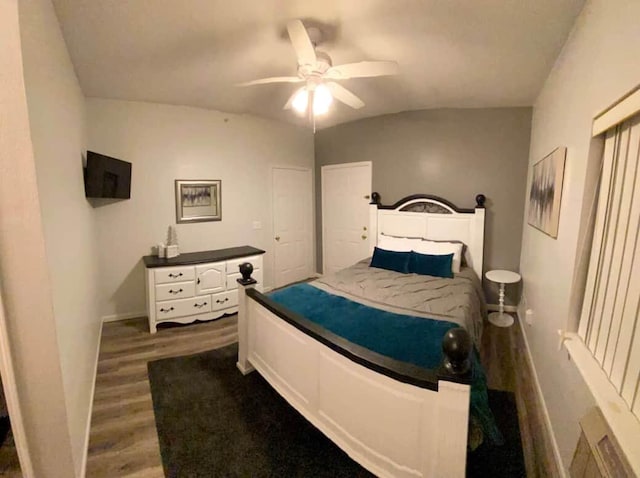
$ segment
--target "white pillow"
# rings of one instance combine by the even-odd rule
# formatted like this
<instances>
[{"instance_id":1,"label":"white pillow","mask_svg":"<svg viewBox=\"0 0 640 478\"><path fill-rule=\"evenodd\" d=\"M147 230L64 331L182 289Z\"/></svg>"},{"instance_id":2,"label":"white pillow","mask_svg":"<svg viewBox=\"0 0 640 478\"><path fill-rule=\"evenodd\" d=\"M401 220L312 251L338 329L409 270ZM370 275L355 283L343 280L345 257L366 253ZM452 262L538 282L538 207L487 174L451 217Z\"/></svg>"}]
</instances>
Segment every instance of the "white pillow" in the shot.
<instances>
[{"instance_id":1,"label":"white pillow","mask_svg":"<svg viewBox=\"0 0 640 478\"><path fill-rule=\"evenodd\" d=\"M460 271L463 245L462 243L444 242L437 242L426 240L421 240L420 243L413 244L413 251L424 254L439 255L444 255L453 254L452 269L452 273L459 273Z\"/></svg>"},{"instance_id":2,"label":"white pillow","mask_svg":"<svg viewBox=\"0 0 640 478\"><path fill-rule=\"evenodd\" d=\"M384 235L379 235L377 247L386 250L398 252L409 252L416 249L413 248L418 245L423 241L419 238L406 238L396 237Z\"/></svg>"}]
</instances>

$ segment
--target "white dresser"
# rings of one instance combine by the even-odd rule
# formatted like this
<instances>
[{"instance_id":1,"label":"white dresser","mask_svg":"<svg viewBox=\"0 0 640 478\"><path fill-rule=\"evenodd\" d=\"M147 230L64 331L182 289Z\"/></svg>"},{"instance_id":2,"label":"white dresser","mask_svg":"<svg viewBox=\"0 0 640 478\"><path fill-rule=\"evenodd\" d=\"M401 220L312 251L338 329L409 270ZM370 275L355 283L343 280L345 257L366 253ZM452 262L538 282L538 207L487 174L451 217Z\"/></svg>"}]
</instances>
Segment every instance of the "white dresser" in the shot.
<instances>
[{"instance_id":1,"label":"white dresser","mask_svg":"<svg viewBox=\"0 0 640 478\"><path fill-rule=\"evenodd\" d=\"M263 272L263 251L249 246L182 254L170 259L147 256L143 258L146 268L147 310L150 332L155 334L158 323L167 322L189 323L199 320L212 320L227 314L235 313L238 309L237 279L241 277L238 266L245 262L252 263L254 270L252 276L258 283L256 288L262 292Z\"/></svg>"}]
</instances>

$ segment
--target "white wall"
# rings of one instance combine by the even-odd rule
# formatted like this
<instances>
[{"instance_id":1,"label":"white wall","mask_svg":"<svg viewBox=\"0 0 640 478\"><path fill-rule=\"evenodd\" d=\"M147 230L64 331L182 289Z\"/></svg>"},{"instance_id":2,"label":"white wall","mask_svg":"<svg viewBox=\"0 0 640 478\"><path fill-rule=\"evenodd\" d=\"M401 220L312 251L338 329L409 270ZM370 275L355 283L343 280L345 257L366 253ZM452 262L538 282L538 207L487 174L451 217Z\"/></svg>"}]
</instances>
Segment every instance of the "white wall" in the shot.
<instances>
[{"instance_id":1,"label":"white wall","mask_svg":"<svg viewBox=\"0 0 640 478\"><path fill-rule=\"evenodd\" d=\"M520 268L524 281L524 291L528 307L535 311L534 325L525 329L564 466L569 466L579 433L578 420L594 401L575 366L568 359L566 351L558 352L558 329L567 328L580 222L590 148L598 147L591 139L591 123L595 115L640 83L640 63L638 59L640 4L637 0L595 0L588 1L537 100L534 109L530 157L530 164L540 159L557 147L563 145L568 147L558 238L554 240L526 224L526 209Z\"/></svg>"},{"instance_id":2,"label":"white wall","mask_svg":"<svg viewBox=\"0 0 640 478\"><path fill-rule=\"evenodd\" d=\"M69 478L75 475L65 400L65 391L59 358L57 331L47 264L33 154L30 135L23 73L18 12L18 2L14 0L1 0L0 5L0 142L0 286L5 309L10 348L13 359L21 412L33 467L33 477Z\"/></svg>"},{"instance_id":3,"label":"white wall","mask_svg":"<svg viewBox=\"0 0 640 478\"><path fill-rule=\"evenodd\" d=\"M29 115L49 272L52 286L54 310L70 432L76 469L79 474L87 445L87 427L89 423L95 367L98 352L101 323L98 307L98 270L95 215L93 209L84 196L83 163L85 136L85 100L73 68L51 0L25 0L20 2L20 19L25 81Z\"/></svg>"},{"instance_id":4,"label":"white wall","mask_svg":"<svg viewBox=\"0 0 640 478\"><path fill-rule=\"evenodd\" d=\"M145 312L145 295L142 256L150 254L152 245L165 241L168 226L176 223L175 210L174 179L222 179L222 221L176 225L180 249L184 252L250 245L266 250L265 265L265 287L273 285L271 245L273 240L270 190L272 165L293 165L313 168L313 135L311 130L246 115L237 115L202 109L158 104L89 98L87 102L88 134L88 149L133 163L131 200L102 202L96 210L99 224L99 249L102 297L101 310L103 316ZM252 221L262 222L262 230L252 230Z\"/></svg>"}]
</instances>

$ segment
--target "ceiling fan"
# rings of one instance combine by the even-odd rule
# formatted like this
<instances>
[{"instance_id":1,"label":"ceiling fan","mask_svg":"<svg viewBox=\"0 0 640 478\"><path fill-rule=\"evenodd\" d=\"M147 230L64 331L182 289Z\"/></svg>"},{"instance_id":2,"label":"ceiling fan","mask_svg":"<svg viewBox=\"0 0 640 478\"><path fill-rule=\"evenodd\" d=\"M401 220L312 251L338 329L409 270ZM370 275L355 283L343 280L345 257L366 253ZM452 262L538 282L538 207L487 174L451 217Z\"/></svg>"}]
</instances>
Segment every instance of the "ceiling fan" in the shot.
<instances>
[{"instance_id":1,"label":"ceiling fan","mask_svg":"<svg viewBox=\"0 0 640 478\"><path fill-rule=\"evenodd\" d=\"M335 81L356 78L385 76L398 74L398 64L394 61L364 61L334 66L329 55L325 52L315 49L321 38L321 33L319 29L314 27L306 28L301 20L292 20L287 23L287 32L297 56L298 64L297 76L274 77L259 79L238 84L238 86L249 86L272 83L305 83L305 85L295 91L284 105L284 109L293 109L301 113L308 112L310 118L326 113L334 98L354 109L358 109L364 107L364 102L349 90Z\"/></svg>"}]
</instances>

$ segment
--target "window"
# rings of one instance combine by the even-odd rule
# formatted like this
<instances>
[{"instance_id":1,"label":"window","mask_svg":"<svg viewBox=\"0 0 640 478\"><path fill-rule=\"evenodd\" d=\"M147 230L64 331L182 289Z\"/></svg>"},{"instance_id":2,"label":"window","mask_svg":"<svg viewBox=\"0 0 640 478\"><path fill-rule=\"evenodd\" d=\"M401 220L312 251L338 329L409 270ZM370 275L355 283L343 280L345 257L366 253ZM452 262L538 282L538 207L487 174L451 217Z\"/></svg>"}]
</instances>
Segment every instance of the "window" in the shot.
<instances>
[{"instance_id":1,"label":"window","mask_svg":"<svg viewBox=\"0 0 640 478\"><path fill-rule=\"evenodd\" d=\"M589 269L579 330L579 335L592 353L613 385L636 416L640 417L640 399L638 392L638 385L640 377L640 328L637 324L640 300L640 245L639 241L640 209L640 115L618 125L606 132L605 148Z\"/></svg>"},{"instance_id":2,"label":"window","mask_svg":"<svg viewBox=\"0 0 640 478\"><path fill-rule=\"evenodd\" d=\"M595 217L588 228L592 231L591 246L581 311L577 333L564 334L564 344L593 394L616 438L635 472L640 476L640 249L640 87L595 119L593 125L593 137L603 134L605 142L598 187L594 201ZM578 277L585 269L578 266Z\"/></svg>"}]
</instances>

